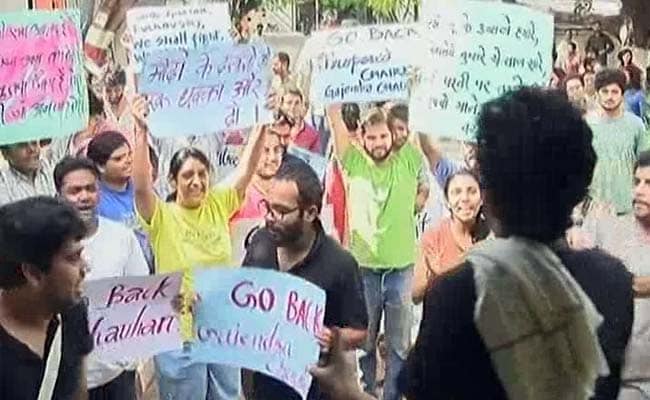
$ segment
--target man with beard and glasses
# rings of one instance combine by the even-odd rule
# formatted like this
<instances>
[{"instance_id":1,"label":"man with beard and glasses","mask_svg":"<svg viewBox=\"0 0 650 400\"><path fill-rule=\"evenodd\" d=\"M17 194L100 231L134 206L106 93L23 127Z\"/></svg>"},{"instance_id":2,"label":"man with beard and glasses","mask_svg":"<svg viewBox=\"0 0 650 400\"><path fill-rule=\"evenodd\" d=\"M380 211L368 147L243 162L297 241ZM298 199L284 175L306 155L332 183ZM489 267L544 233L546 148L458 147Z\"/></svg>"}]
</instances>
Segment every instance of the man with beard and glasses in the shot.
<instances>
[{"instance_id":1,"label":"man with beard and glasses","mask_svg":"<svg viewBox=\"0 0 650 400\"><path fill-rule=\"evenodd\" d=\"M623 94L626 86L626 76L621 70L606 69L599 72L596 76L595 84L601 109L586 116L586 120L593 132L593 144L598 157L591 188L591 195L596 200L613 206L618 214L626 214L632 211L632 194L629 188L629 184L633 179L633 165L641 151L647 150L650 145L650 141L642 120L630 112L625 111Z\"/></svg>"},{"instance_id":2,"label":"man with beard and glasses","mask_svg":"<svg viewBox=\"0 0 650 400\"><path fill-rule=\"evenodd\" d=\"M376 392L376 344L382 316L385 312L385 335L388 346L388 356L384 390L384 400L395 400L399 398L396 385L397 377L406 357L410 341L412 310L410 295L416 244L415 214L412 207L416 202L418 176L423 164L422 155L412 144L407 142L400 149L393 151L393 139L384 111L377 108L371 109L361 125L360 148L351 143L348 130L342 119L340 104L329 107L328 114L335 141L335 148L345 175L348 193L348 208L350 235L349 244L350 251L360 265L369 317L368 339L364 347L365 353L360 359L360 366L363 373L362 380L368 393Z\"/></svg>"},{"instance_id":3,"label":"man with beard and glasses","mask_svg":"<svg viewBox=\"0 0 650 400\"><path fill-rule=\"evenodd\" d=\"M143 276L149 273L148 266L135 234L126 227L121 224L97 215L100 194L99 187L99 171L90 159L66 157L57 164L54 173L54 180L59 198L73 206L78 212L86 227L86 234L82 242L84 247L83 255L88 263L87 280L92 280L128 276ZM135 364L130 366L117 363L106 363L95 357L91 353L88 360L87 369L89 400L128 400L135 399Z\"/></svg>"},{"instance_id":4,"label":"man with beard and glasses","mask_svg":"<svg viewBox=\"0 0 650 400\"><path fill-rule=\"evenodd\" d=\"M646 151L641 154L634 166L633 199L633 215L587 220L584 227L590 242L598 248L610 253L621 260L634 276L635 305L633 330L627 350L622 375L622 386L618 400L641 400L650 398L650 345L647 338L647 333L650 328L650 272L650 152Z\"/></svg>"},{"instance_id":5,"label":"man with beard and glasses","mask_svg":"<svg viewBox=\"0 0 650 400\"><path fill-rule=\"evenodd\" d=\"M273 269L298 276L322 288L326 293L326 303L323 329L318 337L323 353L328 352L331 345L331 328L335 327L343 337L346 349L353 349L361 345L366 337L368 319L361 280L357 263L350 253L341 248L335 240L325 234L319 218L322 205L323 191L320 180L314 171L303 161L293 158L283 162L272 181L265 199L259 203L264 213L266 226L255 233L247 247L247 253L242 265ZM285 384L275 379L259 373L253 373L253 400L276 399L297 400L301 397ZM312 383L307 399L312 400L323 399L317 384Z\"/></svg>"},{"instance_id":6,"label":"man with beard and glasses","mask_svg":"<svg viewBox=\"0 0 650 400\"><path fill-rule=\"evenodd\" d=\"M86 264L82 256L82 240L86 233L86 227L76 211L70 206L50 197L33 197L0 207L0 399L29 400L40 398L56 400L81 400L87 398L85 363L86 355L93 349L93 340L88 328L87 308L81 300Z\"/></svg>"}]
</instances>

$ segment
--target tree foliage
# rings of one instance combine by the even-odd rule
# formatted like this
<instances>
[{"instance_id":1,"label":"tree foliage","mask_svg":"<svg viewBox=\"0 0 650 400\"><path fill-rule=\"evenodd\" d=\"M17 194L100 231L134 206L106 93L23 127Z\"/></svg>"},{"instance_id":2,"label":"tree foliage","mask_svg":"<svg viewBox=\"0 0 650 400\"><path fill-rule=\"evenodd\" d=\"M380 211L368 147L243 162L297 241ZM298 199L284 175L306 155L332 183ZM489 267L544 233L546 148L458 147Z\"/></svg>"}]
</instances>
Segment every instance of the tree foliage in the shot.
<instances>
[{"instance_id":1,"label":"tree foliage","mask_svg":"<svg viewBox=\"0 0 650 400\"><path fill-rule=\"evenodd\" d=\"M331 9L337 11L339 15L346 15L353 14L357 11L368 10L374 17L387 22L398 22L404 19L407 14L421 0L319 0L321 10ZM266 0L267 3L282 4L289 4L296 0ZM305 2L310 0L301 0Z\"/></svg>"}]
</instances>

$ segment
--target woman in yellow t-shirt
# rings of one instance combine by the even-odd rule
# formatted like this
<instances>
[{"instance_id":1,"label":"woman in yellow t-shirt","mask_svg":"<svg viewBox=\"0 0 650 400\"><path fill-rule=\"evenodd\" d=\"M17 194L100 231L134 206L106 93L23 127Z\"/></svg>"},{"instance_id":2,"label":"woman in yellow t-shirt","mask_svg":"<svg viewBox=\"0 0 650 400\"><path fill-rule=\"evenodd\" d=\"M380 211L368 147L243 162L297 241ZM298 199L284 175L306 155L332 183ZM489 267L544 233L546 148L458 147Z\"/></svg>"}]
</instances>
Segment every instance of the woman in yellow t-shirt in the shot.
<instances>
[{"instance_id":1,"label":"woman in yellow t-shirt","mask_svg":"<svg viewBox=\"0 0 650 400\"><path fill-rule=\"evenodd\" d=\"M239 175L232 187L215 189L210 187L211 166L205 154L194 148L183 148L172 157L168 178L173 189L172 200L166 203L155 194L153 187L148 147L147 104L143 97L137 97L133 104L133 112L136 122L134 165L133 175L136 207L140 221L150 238L155 257L157 274L184 271L182 290L186 298L190 296L192 285L192 271L197 268L226 266L231 260L231 241L228 223L233 214L239 209L260 157L262 146L262 129L254 129L240 162ZM190 351L175 351L155 356L160 398L189 399L213 398L238 400L240 389L240 370L223 365L194 363ZM190 341L193 336L192 319L186 304L181 315L181 331L185 339Z\"/></svg>"}]
</instances>

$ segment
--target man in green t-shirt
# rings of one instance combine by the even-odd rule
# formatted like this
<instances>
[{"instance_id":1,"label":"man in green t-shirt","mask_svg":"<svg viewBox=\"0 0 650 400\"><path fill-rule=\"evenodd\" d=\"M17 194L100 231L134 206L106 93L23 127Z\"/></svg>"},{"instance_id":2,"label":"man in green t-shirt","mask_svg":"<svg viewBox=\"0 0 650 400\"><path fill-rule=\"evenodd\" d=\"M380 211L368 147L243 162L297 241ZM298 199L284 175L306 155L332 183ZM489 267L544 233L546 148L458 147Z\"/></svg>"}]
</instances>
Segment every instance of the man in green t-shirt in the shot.
<instances>
[{"instance_id":1,"label":"man in green t-shirt","mask_svg":"<svg viewBox=\"0 0 650 400\"><path fill-rule=\"evenodd\" d=\"M382 314L385 313L385 331L388 347L388 357L383 399L396 400L400 398L396 385L397 377L405 359L410 340L411 305L409 296L416 245L414 205L418 184L418 177L423 161L422 156L416 148L408 142L397 148L393 146L394 138L388 126L385 112L380 109L372 109L362 122L360 135L356 144L350 143L350 136L342 118L340 105L330 106L328 113L335 142L335 148L346 176L350 238L349 249L360 265L369 317L368 338L360 364L364 389L373 395L376 388L376 341Z\"/></svg>"},{"instance_id":2,"label":"man in green t-shirt","mask_svg":"<svg viewBox=\"0 0 650 400\"><path fill-rule=\"evenodd\" d=\"M640 153L650 147L650 139L642 120L635 115L625 110L624 93L626 82L625 74L621 70L606 69L598 72L595 79L595 86L597 91L600 108L595 112L588 114L585 118L593 133L593 145L598 157L598 161L595 168L591 188L591 195L597 201L613 206L619 215L628 214L632 211L632 194L629 188L629 184L633 179L633 171L632 166Z\"/></svg>"}]
</instances>

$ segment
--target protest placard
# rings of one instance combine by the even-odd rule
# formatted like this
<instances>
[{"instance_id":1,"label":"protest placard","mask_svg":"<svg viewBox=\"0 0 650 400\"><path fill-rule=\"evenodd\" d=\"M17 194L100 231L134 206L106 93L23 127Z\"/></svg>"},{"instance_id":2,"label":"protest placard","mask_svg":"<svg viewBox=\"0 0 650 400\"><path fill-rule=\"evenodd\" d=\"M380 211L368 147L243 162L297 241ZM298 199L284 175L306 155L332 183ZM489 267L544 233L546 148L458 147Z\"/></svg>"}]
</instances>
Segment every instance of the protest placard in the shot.
<instances>
[{"instance_id":1,"label":"protest placard","mask_svg":"<svg viewBox=\"0 0 650 400\"><path fill-rule=\"evenodd\" d=\"M422 10L422 20L428 30L427 39L431 42L426 62L420 64L419 81L411 93L409 108L411 130L464 140L473 140L476 128L475 119L483 103L511 89L526 85L545 85L549 79L552 66L553 26L553 16L521 6L494 2L488 7L481 1L446 1L443 7L439 1L427 1Z\"/></svg>"},{"instance_id":2,"label":"protest placard","mask_svg":"<svg viewBox=\"0 0 650 400\"><path fill-rule=\"evenodd\" d=\"M304 49L310 54L300 57L309 59L312 65L310 93L311 100L319 104L326 104L344 102L367 102L385 100L403 100L408 97L409 81L411 67L426 50L425 43L422 39L423 27L417 24L404 25L372 25L318 32L313 34L306 43Z\"/></svg>"},{"instance_id":3,"label":"protest placard","mask_svg":"<svg viewBox=\"0 0 650 400\"><path fill-rule=\"evenodd\" d=\"M305 399L311 384L311 378L307 368L318 361L319 349L315 334L322 330L325 307L325 292L313 284L292 275L269 270L253 268L204 270L196 272L195 289L202 299L197 308L196 321L197 340L193 349L193 355L197 361L231 365L261 372L287 383Z\"/></svg>"},{"instance_id":4,"label":"protest placard","mask_svg":"<svg viewBox=\"0 0 650 400\"><path fill-rule=\"evenodd\" d=\"M127 11L127 22L131 38L132 54L137 68L142 66L142 63L149 53L165 49L181 48L192 49L204 48L216 43L232 43L232 38L229 32L231 25L227 2L222 3L206 4L194 6L136 7Z\"/></svg>"},{"instance_id":5,"label":"protest placard","mask_svg":"<svg viewBox=\"0 0 650 400\"><path fill-rule=\"evenodd\" d=\"M138 360L163 352L182 348L182 341L178 325L178 319L170 303L179 292L182 274L176 274L135 277L108 278L86 283L85 296L88 302L89 316L89 327L94 343L94 357L105 362L118 362Z\"/></svg>"},{"instance_id":6,"label":"protest placard","mask_svg":"<svg viewBox=\"0 0 650 400\"><path fill-rule=\"evenodd\" d=\"M81 37L79 29L79 12L74 10L54 11L29 11L4 14L0 14L0 144L5 144L70 135L84 128L88 119L88 105L86 84L81 51Z\"/></svg>"},{"instance_id":7,"label":"protest placard","mask_svg":"<svg viewBox=\"0 0 650 400\"><path fill-rule=\"evenodd\" d=\"M181 136L212 133L224 130L251 127L257 123L270 121L273 115L265 106L270 83L269 72L269 62L272 56L270 47L260 43L247 45L213 44L209 48L191 49L172 49L159 51L149 54L144 63L142 72L138 76L138 91L148 97L150 107L149 126L153 135L159 137Z\"/></svg>"}]
</instances>

